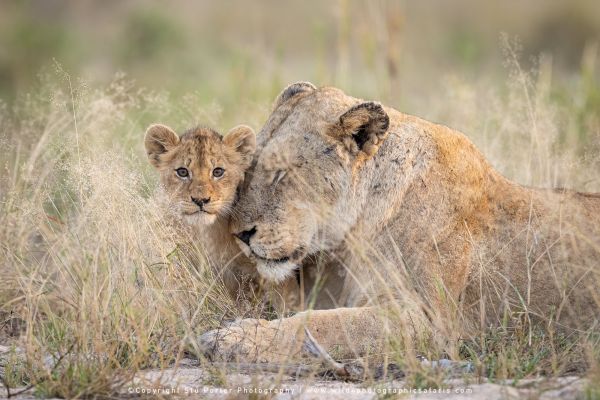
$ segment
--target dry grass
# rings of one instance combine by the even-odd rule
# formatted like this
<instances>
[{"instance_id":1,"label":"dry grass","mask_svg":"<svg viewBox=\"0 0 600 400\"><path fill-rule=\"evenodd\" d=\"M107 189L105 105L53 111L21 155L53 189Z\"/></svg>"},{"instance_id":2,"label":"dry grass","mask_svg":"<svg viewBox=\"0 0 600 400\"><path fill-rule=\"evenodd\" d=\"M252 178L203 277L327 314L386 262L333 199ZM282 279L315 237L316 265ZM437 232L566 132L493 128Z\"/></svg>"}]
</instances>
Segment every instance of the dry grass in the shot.
<instances>
[{"instance_id":1,"label":"dry grass","mask_svg":"<svg viewBox=\"0 0 600 400\"><path fill-rule=\"evenodd\" d=\"M144 91L120 77L105 89L95 89L74 81L60 68L43 81L36 95L24 96L11 108L4 107L0 115L0 164L4 172L0 178L0 316L24 320L24 333L18 342L27 351L25 364L15 358L3 379L12 386L31 384L40 395L66 397L110 396L138 370L149 367L165 368L181 357L184 341L240 313L210 268L197 259L202 257L193 240L166 222L153 195L156 179L142 153L142 130L148 121L173 120L179 128L202 122L222 128L219 107L199 103L193 94L174 101L165 94ZM535 74L521 69L514 46L506 43L511 84L480 88L449 79L446 94L430 96L424 116L448 123L470 135L498 169L520 183L547 186L566 186L588 191L600 191L599 161L600 125L597 111L588 111L579 105L557 101L548 77L549 67L542 63ZM510 320L481 331L479 336L453 344L424 341L412 349L398 343L393 359L405 368L413 387L442 386L444 376L425 369L412 357L419 353L432 360L450 354L475 362L478 376L500 379L520 379L539 375L586 374L597 377L600 369L600 337L591 333L567 338L545 329L534 329L522 321ZM264 104L248 116L254 121L265 120L270 99L265 97ZM585 136L573 124L574 114L583 119L589 128ZM586 97L577 83L566 91L569 96ZM590 396L596 395L600 389L591 387ZM586 80L585 70L578 79Z\"/></svg>"},{"instance_id":2,"label":"dry grass","mask_svg":"<svg viewBox=\"0 0 600 400\"><path fill-rule=\"evenodd\" d=\"M41 393L69 397L96 393L107 394L115 383L127 380L136 369L151 366L165 366L180 356L184 339L219 323L220 318L235 311L209 268L191 260L197 249L163 220L158 206L150 195L153 184L147 181L145 159L140 160L133 144L140 145L141 133L136 121L140 113L152 107L164 107L160 97L136 92L121 79L103 91L71 92L69 79L60 83L67 91L51 87L52 102L43 97L25 99L12 115L4 115L2 161L7 171L2 183L2 196L0 268L2 287L0 301L2 311L12 313L25 321L26 329L22 342L27 352L27 372L22 380L36 385ZM48 358L63 357L59 366L50 371Z\"/></svg>"}]
</instances>

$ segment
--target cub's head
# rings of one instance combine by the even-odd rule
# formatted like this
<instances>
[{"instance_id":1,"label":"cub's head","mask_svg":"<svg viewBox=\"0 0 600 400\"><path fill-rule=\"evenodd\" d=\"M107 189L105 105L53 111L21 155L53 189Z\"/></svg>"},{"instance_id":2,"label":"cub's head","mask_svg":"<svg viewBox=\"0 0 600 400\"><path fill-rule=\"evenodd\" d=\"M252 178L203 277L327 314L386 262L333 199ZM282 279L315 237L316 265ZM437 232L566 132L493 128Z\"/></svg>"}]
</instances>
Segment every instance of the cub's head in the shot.
<instances>
[{"instance_id":1,"label":"cub's head","mask_svg":"<svg viewBox=\"0 0 600 400\"><path fill-rule=\"evenodd\" d=\"M230 227L244 253L256 262L258 272L267 279L278 281L285 279L306 257L319 251L337 248L362 213L369 212L365 187L371 184L372 161L388 134L389 117L382 106L373 102L365 102L347 95L335 88L317 88L308 83L297 83L286 88L277 99L272 113L258 137L258 144L254 159L255 164L240 193L240 199Z\"/></svg>"},{"instance_id":2,"label":"cub's head","mask_svg":"<svg viewBox=\"0 0 600 400\"><path fill-rule=\"evenodd\" d=\"M243 181L245 172L250 165L256 144L255 134L251 128L241 125L232 129L225 137L210 129L200 127L191 129L179 136L167 126L155 124L146 129L145 146L149 162L159 171L161 183L169 199L169 204L176 213L181 215L186 222L192 224L212 224L218 215L228 215L235 200L238 186Z\"/></svg>"}]
</instances>

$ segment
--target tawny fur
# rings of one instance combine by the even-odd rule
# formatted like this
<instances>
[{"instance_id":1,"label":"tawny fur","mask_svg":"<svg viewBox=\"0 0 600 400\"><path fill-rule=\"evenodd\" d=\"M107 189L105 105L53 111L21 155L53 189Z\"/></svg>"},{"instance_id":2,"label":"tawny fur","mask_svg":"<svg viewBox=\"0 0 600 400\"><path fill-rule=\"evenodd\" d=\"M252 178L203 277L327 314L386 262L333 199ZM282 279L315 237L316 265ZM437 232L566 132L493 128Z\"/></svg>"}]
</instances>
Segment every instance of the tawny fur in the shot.
<instances>
[{"instance_id":1,"label":"tawny fur","mask_svg":"<svg viewBox=\"0 0 600 400\"><path fill-rule=\"evenodd\" d=\"M314 308L329 308L278 321L241 322L239 326L206 334L201 340L214 356L231 357L235 354L261 361L282 360L281 352L298 356L303 335L300 326L307 326L322 346L346 357L365 355L364 339L372 353L383 352L384 336L389 332L379 324L393 320L378 317L387 307L363 308L388 301L389 310L405 306L405 323L392 327L396 335L411 336L407 326L429 321L450 339L501 321L504 315L531 323L554 324L560 329L588 329L597 325L600 302L598 259L600 255L600 196L566 190L536 189L512 183L493 169L472 143L461 133L385 107L349 96L334 87L318 88L304 82L288 87L276 101L274 110L260 133L252 178L244 184L232 229L234 233L255 229L248 245L237 242L257 266L258 272L269 279L282 280L302 265L307 295L314 287L315 260L323 255L328 262L317 267L328 277L321 285ZM350 324L354 327L344 341L340 336ZM414 306L405 293L416 293ZM251 325L252 335L243 335Z\"/></svg>"},{"instance_id":2,"label":"tawny fur","mask_svg":"<svg viewBox=\"0 0 600 400\"><path fill-rule=\"evenodd\" d=\"M183 223L186 229L191 230L197 247L201 248L206 260L223 280L226 288L234 299L247 299L261 294L260 279L252 262L242 254L229 231L229 221L234 209L238 189L250 164L255 148L255 135L251 128L241 125L232 129L224 138L212 129L199 127L188 130L180 137L168 127L158 124L149 126L146 134L145 145L149 160L160 172L161 193L171 216ZM297 286L292 278L289 286L294 289L287 290L287 286L282 286L285 290L269 294L278 311L284 312L298 302ZM189 172L189 177L183 179L176 174L176 169L185 167ZM213 176L213 170L218 167L226 170L221 178ZM201 208L192 199L210 199Z\"/></svg>"}]
</instances>

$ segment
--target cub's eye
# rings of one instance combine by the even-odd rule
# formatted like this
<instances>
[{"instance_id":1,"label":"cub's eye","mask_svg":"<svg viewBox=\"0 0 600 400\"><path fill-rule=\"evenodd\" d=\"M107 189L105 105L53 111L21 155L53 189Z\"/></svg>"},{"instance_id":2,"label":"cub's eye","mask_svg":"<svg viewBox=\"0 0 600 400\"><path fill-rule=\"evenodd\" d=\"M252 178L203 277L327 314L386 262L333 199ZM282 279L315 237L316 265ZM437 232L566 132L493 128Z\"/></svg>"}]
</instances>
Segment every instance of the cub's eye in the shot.
<instances>
[{"instance_id":1,"label":"cub's eye","mask_svg":"<svg viewBox=\"0 0 600 400\"><path fill-rule=\"evenodd\" d=\"M189 172L186 168L182 167L179 168L175 170L178 177L183 178L189 177Z\"/></svg>"},{"instance_id":2,"label":"cub's eye","mask_svg":"<svg viewBox=\"0 0 600 400\"><path fill-rule=\"evenodd\" d=\"M223 168L219 167L218 167L214 169L213 168L212 174L215 178L219 178L222 177L225 171Z\"/></svg>"}]
</instances>

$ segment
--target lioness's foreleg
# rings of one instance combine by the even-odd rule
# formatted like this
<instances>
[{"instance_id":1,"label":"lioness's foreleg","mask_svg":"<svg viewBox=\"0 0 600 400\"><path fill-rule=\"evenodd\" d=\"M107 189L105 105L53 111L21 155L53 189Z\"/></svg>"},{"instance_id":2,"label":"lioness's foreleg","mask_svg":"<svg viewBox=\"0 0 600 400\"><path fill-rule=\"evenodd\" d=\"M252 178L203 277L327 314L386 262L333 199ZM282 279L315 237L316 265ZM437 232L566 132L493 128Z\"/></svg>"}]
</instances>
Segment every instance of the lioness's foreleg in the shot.
<instances>
[{"instance_id":1,"label":"lioness's foreleg","mask_svg":"<svg viewBox=\"0 0 600 400\"><path fill-rule=\"evenodd\" d=\"M241 360L249 362L283 362L308 356L302 349L305 338L304 328L308 329L321 346L335 359L359 358L372 355L376 356L384 351L386 335L386 317L379 308L371 307L362 308L340 308L328 310L313 310L299 313L291 317L268 321L260 319L244 319L222 328L207 332L200 337L197 348L213 360Z\"/></svg>"}]
</instances>

